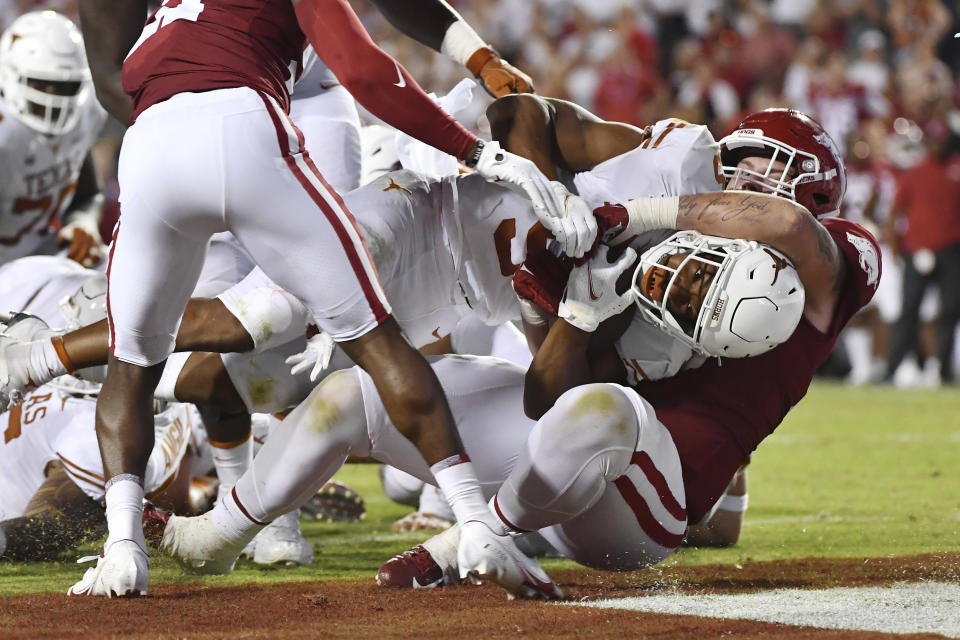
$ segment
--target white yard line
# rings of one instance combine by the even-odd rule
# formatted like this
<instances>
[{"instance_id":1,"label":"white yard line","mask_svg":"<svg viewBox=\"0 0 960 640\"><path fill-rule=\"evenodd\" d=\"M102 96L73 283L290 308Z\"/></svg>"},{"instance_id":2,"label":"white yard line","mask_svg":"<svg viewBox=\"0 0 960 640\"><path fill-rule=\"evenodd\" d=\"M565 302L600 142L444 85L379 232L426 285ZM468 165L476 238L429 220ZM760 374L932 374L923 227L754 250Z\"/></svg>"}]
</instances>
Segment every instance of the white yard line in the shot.
<instances>
[{"instance_id":1,"label":"white yard line","mask_svg":"<svg viewBox=\"0 0 960 640\"><path fill-rule=\"evenodd\" d=\"M731 619L741 619L821 628L872 631L903 634L924 633L941 634L950 638L960 638L960 585L934 582L898 583L888 587L856 587L815 590L783 589L746 594L658 595L568 603L564 605L617 609Z\"/></svg>"}]
</instances>

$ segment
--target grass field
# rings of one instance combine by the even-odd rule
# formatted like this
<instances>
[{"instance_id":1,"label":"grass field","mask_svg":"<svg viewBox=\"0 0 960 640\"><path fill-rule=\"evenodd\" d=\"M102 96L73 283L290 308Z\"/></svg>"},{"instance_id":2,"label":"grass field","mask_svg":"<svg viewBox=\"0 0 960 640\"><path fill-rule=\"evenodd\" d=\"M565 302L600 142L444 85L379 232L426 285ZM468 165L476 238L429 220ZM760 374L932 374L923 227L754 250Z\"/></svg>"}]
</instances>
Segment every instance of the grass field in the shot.
<instances>
[{"instance_id":1,"label":"grass field","mask_svg":"<svg viewBox=\"0 0 960 640\"><path fill-rule=\"evenodd\" d=\"M683 550L668 560L667 565L738 564L745 562L808 557L886 557L940 551L960 551L960 394L956 390L906 391L872 387L854 389L819 382L772 437L761 445L750 468L750 505L739 545L725 550ZM151 585L185 581L221 586L252 582L371 578L384 560L421 540L421 535L391 533L390 524L409 510L386 499L379 487L374 465L350 465L338 477L359 491L367 502L367 520L356 524L304 523L305 534L315 545L315 563L309 567L262 568L242 560L230 577L183 578L173 561L154 553ZM65 591L85 570L68 559L58 563L0 563L0 596L21 593ZM543 564L547 570L574 566L567 561L546 560ZM92 546L82 551L94 553L100 549Z\"/></svg>"}]
</instances>

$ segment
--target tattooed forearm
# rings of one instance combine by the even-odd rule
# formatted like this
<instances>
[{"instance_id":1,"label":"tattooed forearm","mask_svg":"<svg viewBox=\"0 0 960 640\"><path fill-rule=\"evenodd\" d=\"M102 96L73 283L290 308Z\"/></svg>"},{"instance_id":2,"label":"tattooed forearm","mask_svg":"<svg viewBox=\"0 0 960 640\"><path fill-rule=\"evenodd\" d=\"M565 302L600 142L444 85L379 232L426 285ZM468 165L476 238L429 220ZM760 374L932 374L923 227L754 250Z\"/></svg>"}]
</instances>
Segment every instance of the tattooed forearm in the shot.
<instances>
[{"instance_id":1,"label":"tattooed forearm","mask_svg":"<svg viewBox=\"0 0 960 640\"><path fill-rule=\"evenodd\" d=\"M722 192L713 194L705 194L694 196L680 196L679 201L679 211L678 224L682 217L690 221L696 221L696 229L702 226L728 222L736 220L741 222L758 223L769 217L771 208L777 204L766 196L740 192Z\"/></svg>"}]
</instances>

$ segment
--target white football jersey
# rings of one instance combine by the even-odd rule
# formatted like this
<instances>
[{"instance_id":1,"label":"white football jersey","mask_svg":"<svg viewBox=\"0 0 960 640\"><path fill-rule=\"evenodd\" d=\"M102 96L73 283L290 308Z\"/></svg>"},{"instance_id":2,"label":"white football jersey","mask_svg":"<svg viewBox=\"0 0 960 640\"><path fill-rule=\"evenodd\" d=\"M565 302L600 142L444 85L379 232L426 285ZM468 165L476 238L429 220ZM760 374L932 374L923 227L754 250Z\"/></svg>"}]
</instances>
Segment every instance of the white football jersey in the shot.
<instances>
[{"instance_id":1,"label":"white football jersey","mask_svg":"<svg viewBox=\"0 0 960 640\"><path fill-rule=\"evenodd\" d=\"M534 215L529 201L502 185L489 182L474 174L436 181L424 179L408 170L388 173L344 198L360 225L396 318L413 345L422 346L450 333L461 317L474 313L486 324L499 324L519 317L519 306L512 288L511 277L523 261L528 246L544 247L547 235Z\"/></svg>"},{"instance_id":2,"label":"white football jersey","mask_svg":"<svg viewBox=\"0 0 960 640\"><path fill-rule=\"evenodd\" d=\"M720 191L723 185L718 145L707 127L675 119L657 121L639 146L574 176L574 183L582 197L594 207L609 203L624 203L631 198L663 196L691 195ZM701 365L706 360L701 356L695 355L689 347L650 324L637 312L631 324L615 346L624 364L629 384L669 377L684 369ZM633 246L640 252L650 244L660 241L670 233L654 232L639 239Z\"/></svg>"},{"instance_id":3,"label":"white football jersey","mask_svg":"<svg viewBox=\"0 0 960 640\"><path fill-rule=\"evenodd\" d=\"M83 161L100 132L107 115L91 93L82 107L79 120L74 128L67 133L52 136L39 133L27 126L14 115L0 96L0 263L34 253L44 244L50 241L49 225L65 211L72 200Z\"/></svg>"},{"instance_id":4,"label":"white football jersey","mask_svg":"<svg viewBox=\"0 0 960 640\"><path fill-rule=\"evenodd\" d=\"M22 516L28 503L44 481L44 472L49 462L60 461L70 478L92 499L99 500L104 496L104 474L95 428L96 399L88 397L76 397L50 386L42 386L28 395L22 404L0 415L0 428L3 438L0 448L0 482L4 488L0 493L0 520ZM162 490L175 478L189 441L193 426L200 419L193 405L171 404L166 410L155 416L155 443L148 463L144 484L145 494L149 496Z\"/></svg>"},{"instance_id":5,"label":"white football jersey","mask_svg":"<svg viewBox=\"0 0 960 640\"><path fill-rule=\"evenodd\" d=\"M627 152L602 162L589 171L576 174L573 180L579 194L594 208L601 206L606 202L623 204L630 199L640 197L691 195L719 191L724 186L720 168L720 148L707 127L676 119L660 120L653 125L641 144Z\"/></svg>"}]
</instances>

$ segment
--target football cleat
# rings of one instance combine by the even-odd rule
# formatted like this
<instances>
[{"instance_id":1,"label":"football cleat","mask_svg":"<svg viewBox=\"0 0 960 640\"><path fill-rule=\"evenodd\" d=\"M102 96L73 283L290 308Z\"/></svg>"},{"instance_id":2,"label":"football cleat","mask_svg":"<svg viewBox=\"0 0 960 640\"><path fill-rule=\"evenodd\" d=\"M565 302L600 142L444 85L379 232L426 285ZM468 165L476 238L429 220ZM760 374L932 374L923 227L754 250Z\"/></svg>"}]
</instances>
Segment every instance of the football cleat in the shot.
<instances>
[{"instance_id":1,"label":"football cleat","mask_svg":"<svg viewBox=\"0 0 960 640\"><path fill-rule=\"evenodd\" d=\"M507 593L509 598L542 599L559 599L563 597L562 591L549 577L535 560L526 557L507 534L497 534L485 523L473 520L461 525L460 541L457 554L460 579L468 579L476 585L488 580L498 583Z\"/></svg>"},{"instance_id":2,"label":"football cleat","mask_svg":"<svg viewBox=\"0 0 960 640\"><path fill-rule=\"evenodd\" d=\"M364 519L366 514L364 500L358 493L345 484L335 481L329 481L301 507L301 517L308 520L343 522L354 522Z\"/></svg>"},{"instance_id":3,"label":"football cleat","mask_svg":"<svg viewBox=\"0 0 960 640\"><path fill-rule=\"evenodd\" d=\"M392 524L392 531L444 530L452 526L453 522L442 517L431 513L425 513L417 511L409 514Z\"/></svg>"},{"instance_id":4,"label":"football cleat","mask_svg":"<svg viewBox=\"0 0 960 640\"><path fill-rule=\"evenodd\" d=\"M230 542L219 531L211 519L209 512L200 516L190 517L170 516L162 536L160 546L161 550L174 557L187 573L212 574L227 575L232 571L240 552L248 541L237 543Z\"/></svg>"},{"instance_id":5,"label":"football cleat","mask_svg":"<svg viewBox=\"0 0 960 640\"><path fill-rule=\"evenodd\" d=\"M308 565L313 562L313 547L303 536L300 528L298 511L294 511L281 515L259 532L252 542L254 545L252 558L255 563L263 565L282 563L287 564Z\"/></svg>"},{"instance_id":6,"label":"football cleat","mask_svg":"<svg viewBox=\"0 0 960 640\"><path fill-rule=\"evenodd\" d=\"M147 594L147 588L149 569L149 558L143 549L136 543L131 540L120 540L110 544L100 556L89 556L81 558L77 563L82 563L97 560L97 566L87 569L82 579L68 589L67 596L76 596L134 597Z\"/></svg>"},{"instance_id":7,"label":"football cleat","mask_svg":"<svg viewBox=\"0 0 960 640\"><path fill-rule=\"evenodd\" d=\"M376 576L376 581L379 586L406 588L430 588L457 584L459 580L456 576L456 568L446 572L435 560L429 551L422 545L417 545L387 561L379 570Z\"/></svg>"},{"instance_id":8,"label":"football cleat","mask_svg":"<svg viewBox=\"0 0 960 640\"><path fill-rule=\"evenodd\" d=\"M171 513L158 508L149 501L145 501L143 510L142 523L145 540L153 545L159 545L161 541L168 522L172 514Z\"/></svg>"}]
</instances>

